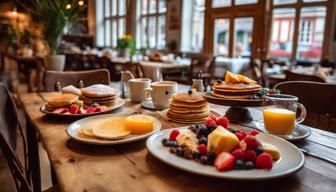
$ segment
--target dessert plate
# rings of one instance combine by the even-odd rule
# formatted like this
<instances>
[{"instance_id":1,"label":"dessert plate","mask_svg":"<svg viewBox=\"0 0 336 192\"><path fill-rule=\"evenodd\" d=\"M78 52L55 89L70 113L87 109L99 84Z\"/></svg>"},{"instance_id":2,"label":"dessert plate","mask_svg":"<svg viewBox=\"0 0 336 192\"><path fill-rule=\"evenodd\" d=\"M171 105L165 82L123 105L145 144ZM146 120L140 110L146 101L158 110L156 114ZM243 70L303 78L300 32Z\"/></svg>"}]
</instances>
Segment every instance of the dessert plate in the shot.
<instances>
[{"instance_id":1,"label":"dessert plate","mask_svg":"<svg viewBox=\"0 0 336 192\"><path fill-rule=\"evenodd\" d=\"M295 141L304 139L310 136L311 135L311 131L307 126L299 124L297 124L295 128L293 133L290 135L275 135L289 141ZM264 123L262 119L261 121L254 122L257 129L263 132L267 132L267 130L265 130Z\"/></svg>"},{"instance_id":2,"label":"dessert plate","mask_svg":"<svg viewBox=\"0 0 336 192\"><path fill-rule=\"evenodd\" d=\"M117 97L113 106L108 107L108 109L104 111L88 113L84 114L70 114L54 113L50 111L47 110L47 106L45 105L41 106L40 109L41 112L46 114L48 115L62 117L78 117L78 118L82 117L86 117L94 115L105 114L117 109L121 107L125 104L125 100L119 97Z\"/></svg>"},{"instance_id":3,"label":"dessert plate","mask_svg":"<svg viewBox=\"0 0 336 192\"><path fill-rule=\"evenodd\" d=\"M145 100L141 102L141 106L146 109L155 110L163 110L167 108L156 108L154 105L152 100Z\"/></svg>"},{"instance_id":4,"label":"dessert plate","mask_svg":"<svg viewBox=\"0 0 336 192\"><path fill-rule=\"evenodd\" d=\"M263 133L258 134L258 139L262 142L271 144L277 147L280 151L281 157L278 161L274 163L273 168L270 170L263 169L243 170L234 170L223 172L219 172L215 167L201 164L192 160L188 160L177 156L169 152L169 148L163 146L161 142L162 138L168 138L171 130L167 129L162 131L157 132L147 139L147 148L151 154L165 163L177 168L193 173L207 176L227 179L244 180L259 180L276 178L283 177L287 175L291 174L299 170L303 167L304 163L304 156L300 150L295 146L287 141L275 136ZM180 129L187 129L187 127L181 127Z\"/></svg>"},{"instance_id":5,"label":"dessert plate","mask_svg":"<svg viewBox=\"0 0 336 192\"><path fill-rule=\"evenodd\" d=\"M112 117L119 116L126 117L129 115L104 114L106 115L100 115L84 118L73 123L69 125L66 131L70 138L82 143L88 144L99 145L111 145L128 143L145 139L154 133L160 130L161 128L161 124L159 120L155 118L154 119L154 126L153 131L148 133L142 134L132 134L121 139L115 140L102 139L98 138L90 137L83 135L80 131L83 126L88 124L93 121L97 121Z\"/></svg>"}]
</instances>

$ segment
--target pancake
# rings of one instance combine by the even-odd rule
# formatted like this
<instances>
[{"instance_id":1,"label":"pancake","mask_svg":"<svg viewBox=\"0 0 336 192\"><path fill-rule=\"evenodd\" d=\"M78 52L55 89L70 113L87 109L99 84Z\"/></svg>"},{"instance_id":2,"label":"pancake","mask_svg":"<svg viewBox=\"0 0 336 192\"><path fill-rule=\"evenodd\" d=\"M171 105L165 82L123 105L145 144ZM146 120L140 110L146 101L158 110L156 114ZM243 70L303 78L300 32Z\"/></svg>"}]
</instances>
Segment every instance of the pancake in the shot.
<instances>
[{"instance_id":1,"label":"pancake","mask_svg":"<svg viewBox=\"0 0 336 192\"><path fill-rule=\"evenodd\" d=\"M95 97L90 97L83 95L81 97L82 99L91 100L103 101L110 100L114 100L117 96L102 97L97 97L99 98Z\"/></svg>"},{"instance_id":2,"label":"pancake","mask_svg":"<svg viewBox=\"0 0 336 192\"><path fill-rule=\"evenodd\" d=\"M230 83L222 82L220 83L214 83L212 87L213 89L222 90L237 90L254 91L258 91L262 89L262 87L261 86L257 84L253 84L237 83Z\"/></svg>"},{"instance_id":3,"label":"pancake","mask_svg":"<svg viewBox=\"0 0 336 192\"><path fill-rule=\"evenodd\" d=\"M126 126L126 118L124 117L110 117L107 119L105 119L98 123L92 130L93 135L96 137L107 139L115 140L116 139L120 139L125 137L131 134L131 131L130 131L125 128Z\"/></svg>"},{"instance_id":4,"label":"pancake","mask_svg":"<svg viewBox=\"0 0 336 192\"><path fill-rule=\"evenodd\" d=\"M84 96L96 98L100 98L116 96L117 92L116 90L106 85L100 84L95 84L97 85L92 85L88 87L84 88L81 89L81 91Z\"/></svg>"},{"instance_id":5,"label":"pancake","mask_svg":"<svg viewBox=\"0 0 336 192\"><path fill-rule=\"evenodd\" d=\"M183 108L177 107L173 105L170 105L170 110L177 113L193 113L202 112L208 110L209 110L209 109L208 105L203 106L194 108Z\"/></svg>"},{"instance_id":6,"label":"pancake","mask_svg":"<svg viewBox=\"0 0 336 192\"><path fill-rule=\"evenodd\" d=\"M56 108L65 106L69 105L78 100L78 96L73 94L62 94L60 95L59 95L46 99L48 107L52 108Z\"/></svg>"},{"instance_id":7,"label":"pancake","mask_svg":"<svg viewBox=\"0 0 336 192\"><path fill-rule=\"evenodd\" d=\"M171 117L184 118L199 118L204 117L209 115L210 111L208 108L206 111L198 112L190 113L192 112L186 113L184 112L180 113L170 110L168 111L167 115Z\"/></svg>"},{"instance_id":8,"label":"pancake","mask_svg":"<svg viewBox=\"0 0 336 192\"><path fill-rule=\"evenodd\" d=\"M179 107L188 108L196 108L203 107L208 105L207 101L196 102L192 103L181 102L173 100L172 100L170 104L171 104L171 106Z\"/></svg>"},{"instance_id":9,"label":"pancake","mask_svg":"<svg viewBox=\"0 0 336 192\"><path fill-rule=\"evenodd\" d=\"M190 94L189 93L181 92L183 93L178 93L174 94L172 98L173 98L173 101L178 101L188 103L196 103L200 102L205 101L205 100L202 95L202 93L198 92Z\"/></svg>"},{"instance_id":10,"label":"pancake","mask_svg":"<svg viewBox=\"0 0 336 192\"><path fill-rule=\"evenodd\" d=\"M208 116L207 116L203 118L193 119L187 119L173 118L169 118L169 120L177 123L186 124L200 123L204 123L208 118Z\"/></svg>"},{"instance_id":11,"label":"pancake","mask_svg":"<svg viewBox=\"0 0 336 192\"><path fill-rule=\"evenodd\" d=\"M211 95L217 97L225 99L248 99L254 95L254 94L238 95L225 95L216 93L212 91L211 90Z\"/></svg>"},{"instance_id":12,"label":"pancake","mask_svg":"<svg viewBox=\"0 0 336 192\"><path fill-rule=\"evenodd\" d=\"M227 95L241 95L250 94L254 94L259 91L259 88L255 90L226 90L222 89L212 88L212 89L215 93Z\"/></svg>"}]
</instances>

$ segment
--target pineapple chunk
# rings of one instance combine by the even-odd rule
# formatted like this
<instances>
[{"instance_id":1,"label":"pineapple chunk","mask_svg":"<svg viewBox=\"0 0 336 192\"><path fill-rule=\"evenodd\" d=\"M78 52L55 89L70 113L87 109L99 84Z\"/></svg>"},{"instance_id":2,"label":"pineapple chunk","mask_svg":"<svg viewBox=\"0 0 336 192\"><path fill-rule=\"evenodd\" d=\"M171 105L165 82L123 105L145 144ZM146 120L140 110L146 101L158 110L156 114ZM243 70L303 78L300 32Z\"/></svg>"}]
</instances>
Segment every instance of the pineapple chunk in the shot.
<instances>
[{"instance_id":1,"label":"pineapple chunk","mask_svg":"<svg viewBox=\"0 0 336 192\"><path fill-rule=\"evenodd\" d=\"M262 143L263 148L264 152L268 153L272 156L273 160L277 160L280 159L280 153L277 147L273 145L265 143Z\"/></svg>"},{"instance_id":2,"label":"pineapple chunk","mask_svg":"<svg viewBox=\"0 0 336 192\"><path fill-rule=\"evenodd\" d=\"M225 77L225 81L228 83L239 83L240 81L238 75L230 72L231 71L227 71Z\"/></svg>"},{"instance_id":3,"label":"pineapple chunk","mask_svg":"<svg viewBox=\"0 0 336 192\"><path fill-rule=\"evenodd\" d=\"M227 152L231 152L239 143L239 141L235 134L232 133L223 127L222 126L218 126L215 130L208 135L208 150L216 153Z\"/></svg>"}]
</instances>

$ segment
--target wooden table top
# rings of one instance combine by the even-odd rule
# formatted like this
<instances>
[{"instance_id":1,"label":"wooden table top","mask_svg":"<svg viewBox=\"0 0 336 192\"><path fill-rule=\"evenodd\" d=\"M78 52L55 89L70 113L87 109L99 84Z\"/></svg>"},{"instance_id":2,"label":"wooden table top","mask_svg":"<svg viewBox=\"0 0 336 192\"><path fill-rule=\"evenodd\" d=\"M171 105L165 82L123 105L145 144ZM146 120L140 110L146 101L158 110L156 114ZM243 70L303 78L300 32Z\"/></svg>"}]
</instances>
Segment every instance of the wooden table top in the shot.
<instances>
[{"instance_id":1,"label":"wooden table top","mask_svg":"<svg viewBox=\"0 0 336 192\"><path fill-rule=\"evenodd\" d=\"M29 93L20 95L21 101L30 120L38 132L50 159L51 164L55 170L60 189L64 191L74 192L81 191L170 191L259 191L268 189L272 191L318 191L320 192L335 191L336 181L336 166L319 159L308 156L306 158L304 168L294 174L281 179L258 181L234 181L208 177L192 174L169 166L152 156L147 150L145 146L145 141L141 141L133 143L114 146L93 146L76 143L68 137L65 130L74 120L61 120L48 117L39 111L39 107L44 104L43 99L56 93ZM306 140L294 143L299 147L302 147L316 154L336 160L336 134L312 128L312 135ZM155 112L143 109L139 105L127 101L124 107L115 111L114 113L121 114L130 114L134 112L141 111L144 113L155 114ZM163 128L164 129L180 126L179 125L161 119ZM211 108L219 112L224 113L227 107L211 105ZM250 109L253 116L257 119L261 117L258 110ZM253 124L240 125L231 125L237 127L245 127L250 126Z\"/></svg>"}]
</instances>

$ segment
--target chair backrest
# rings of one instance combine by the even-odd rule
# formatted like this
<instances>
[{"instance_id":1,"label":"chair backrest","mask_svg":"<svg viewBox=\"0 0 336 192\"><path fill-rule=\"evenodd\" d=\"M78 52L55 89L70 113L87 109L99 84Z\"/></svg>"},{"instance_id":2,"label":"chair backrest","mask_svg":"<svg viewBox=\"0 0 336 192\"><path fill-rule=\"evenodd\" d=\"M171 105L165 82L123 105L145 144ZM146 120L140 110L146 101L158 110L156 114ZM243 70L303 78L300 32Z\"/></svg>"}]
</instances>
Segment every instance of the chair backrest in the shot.
<instances>
[{"instance_id":1,"label":"chair backrest","mask_svg":"<svg viewBox=\"0 0 336 192\"><path fill-rule=\"evenodd\" d=\"M15 151L16 131L19 126L19 120L18 122L16 107L7 89L4 84L0 83L0 93L1 97L0 104L0 148L6 159L12 174L14 180L16 185L17 191L32 191L31 187L26 179L26 174L25 169L22 165L14 151ZM25 139L22 140L25 144ZM24 145L25 149L26 145Z\"/></svg>"},{"instance_id":2,"label":"chair backrest","mask_svg":"<svg viewBox=\"0 0 336 192\"><path fill-rule=\"evenodd\" d=\"M62 72L56 71L46 71L43 78L43 83L45 87L46 91L60 91L60 88L65 86L72 85L76 87L83 87L89 86L95 84L102 84L109 85L110 81L110 75L108 70L104 69L96 69L98 70L80 71L79 72L71 71Z\"/></svg>"},{"instance_id":3,"label":"chair backrest","mask_svg":"<svg viewBox=\"0 0 336 192\"><path fill-rule=\"evenodd\" d=\"M277 84L274 89L280 89L281 93L293 95L297 96L299 98L299 102L303 104L307 109L308 113L309 111L321 114L328 114L329 116L336 117L336 84L322 83L317 82L297 81L288 81Z\"/></svg>"},{"instance_id":4,"label":"chair backrest","mask_svg":"<svg viewBox=\"0 0 336 192\"><path fill-rule=\"evenodd\" d=\"M122 72L123 71L130 71L135 77L136 78L142 78L143 76L143 71L141 67L140 63L136 62L137 63L133 62L128 62L120 64Z\"/></svg>"},{"instance_id":5,"label":"chair backrest","mask_svg":"<svg viewBox=\"0 0 336 192\"><path fill-rule=\"evenodd\" d=\"M309 81L325 83L326 81L322 78L318 76L314 75L310 75L297 73L287 70L285 72L287 82L288 81Z\"/></svg>"}]
</instances>

